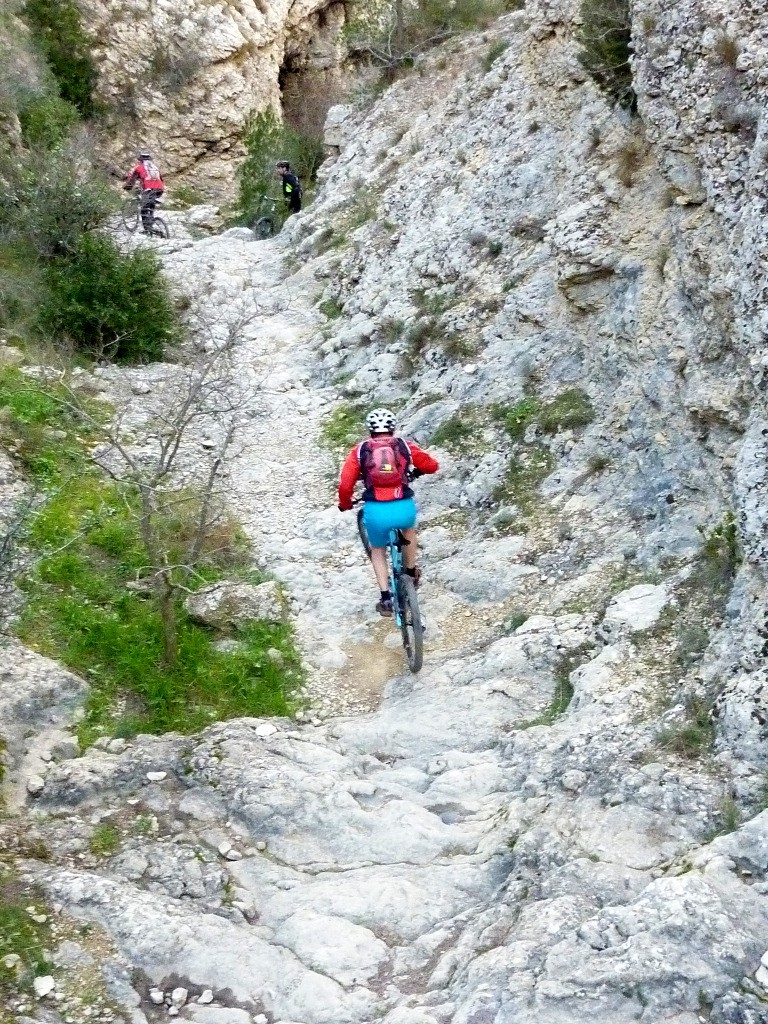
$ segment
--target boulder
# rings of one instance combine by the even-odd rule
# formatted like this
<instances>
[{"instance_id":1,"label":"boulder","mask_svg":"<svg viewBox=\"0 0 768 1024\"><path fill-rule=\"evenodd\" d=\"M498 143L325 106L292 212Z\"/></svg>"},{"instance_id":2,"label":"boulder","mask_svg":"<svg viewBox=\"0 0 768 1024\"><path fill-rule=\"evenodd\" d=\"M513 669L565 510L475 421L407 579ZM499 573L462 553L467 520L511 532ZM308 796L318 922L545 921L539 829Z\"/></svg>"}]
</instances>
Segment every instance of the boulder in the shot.
<instances>
[{"instance_id":1,"label":"boulder","mask_svg":"<svg viewBox=\"0 0 768 1024\"><path fill-rule=\"evenodd\" d=\"M228 581L210 585L191 595L185 600L185 609L192 618L201 624L218 628L238 627L256 619L280 624L285 618L286 609L279 585L273 581L268 581L257 586L251 584Z\"/></svg>"}]
</instances>

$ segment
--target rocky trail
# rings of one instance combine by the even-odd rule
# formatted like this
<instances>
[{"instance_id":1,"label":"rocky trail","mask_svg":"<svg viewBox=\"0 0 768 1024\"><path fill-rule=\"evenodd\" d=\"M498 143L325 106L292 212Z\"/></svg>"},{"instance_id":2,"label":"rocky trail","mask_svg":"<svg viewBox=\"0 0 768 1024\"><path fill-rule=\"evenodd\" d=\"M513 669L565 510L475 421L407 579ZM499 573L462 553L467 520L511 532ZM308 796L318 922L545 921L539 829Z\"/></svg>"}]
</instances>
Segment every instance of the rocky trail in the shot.
<instances>
[{"instance_id":1,"label":"rocky trail","mask_svg":"<svg viewBox=\"0 0 768 1024\"><path fill-rule=\"evenodd\" d=\"M762 11L718 0L718 29L707 5L645 3L634 31L638 119L608 105L575 58L572 3L532 0L487 30L437 49L368 108L332 108L316 200L274 240L257 243L245 229L158 245L168 278L208 326L208 342L237 321L236 367L258 398L227 469L227 495L264 569L282 583L307 669L306 711L294 719L221 721L197 734L105 739L76 757L69 731L86 683L16 644L1 672L16 814L2 820L2 838L55 916L54 989L5 1007L11 1018L67 1024L180 1020L209 1024L572 1024L589 1017L595 1024L767 1024L768 1013L768 836L766 728L765 248L768 40ZM325 422L340 402L382 404L396 403L405 433L436 449L442 472L419 482L428 645L423 672L405 673L397 635L372 612L376 591L351 518L335 510L335 460L321 442ZM96 371L100 386L136 411L173 385L174 364ZM738 62L724 67L717 31L739 37ZM106 824L120 837L110 850L93 842ZM741 104L738 122L722 115L725 102ZM331 300L339 315L329 322L319 309Z\"/></svg>"}]
</instances>

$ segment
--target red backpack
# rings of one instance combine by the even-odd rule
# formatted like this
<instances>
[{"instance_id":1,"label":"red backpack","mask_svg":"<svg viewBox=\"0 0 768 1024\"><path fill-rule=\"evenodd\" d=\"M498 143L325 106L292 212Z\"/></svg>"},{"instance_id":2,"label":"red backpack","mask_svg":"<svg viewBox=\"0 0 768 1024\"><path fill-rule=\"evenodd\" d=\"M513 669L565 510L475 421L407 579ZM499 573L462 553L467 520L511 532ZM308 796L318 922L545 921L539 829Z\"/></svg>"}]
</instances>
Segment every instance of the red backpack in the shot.
<instances>
[{"instance_id":1,"label":"red backpack","mask_svg":"<svg viewBox=\"0 0 768 1024\"><path fill-rule=\"evenodd\" d=\"M409 446L403 439L389 435L378 435L361 443L358 454L363 480L365 488L381 488L394 489L408 486L408 470L411 462Z\"/></svg>"}]
</instances>

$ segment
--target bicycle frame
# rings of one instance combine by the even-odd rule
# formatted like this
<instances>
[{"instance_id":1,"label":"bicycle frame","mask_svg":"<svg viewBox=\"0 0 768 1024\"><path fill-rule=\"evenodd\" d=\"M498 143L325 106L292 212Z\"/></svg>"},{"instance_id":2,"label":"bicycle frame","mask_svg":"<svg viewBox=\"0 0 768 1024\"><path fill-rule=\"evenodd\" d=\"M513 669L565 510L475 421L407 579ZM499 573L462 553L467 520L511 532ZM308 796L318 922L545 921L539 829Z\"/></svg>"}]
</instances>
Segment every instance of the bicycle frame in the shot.
<instances>
[{"instance_id":1,"label":"bicycle frame","mask_svg":"<svg viewBox=\"0 0 768 1024\"><path fill-rule=\"evenodd\" d=\"M394 619L399 628L402 623L402 615L400 607L397 583L397 579L403 571L402 540L399 530L391 530L387 547L389 555L389 570L390 592L392 596Z\"/></svg>"}]
</instances>

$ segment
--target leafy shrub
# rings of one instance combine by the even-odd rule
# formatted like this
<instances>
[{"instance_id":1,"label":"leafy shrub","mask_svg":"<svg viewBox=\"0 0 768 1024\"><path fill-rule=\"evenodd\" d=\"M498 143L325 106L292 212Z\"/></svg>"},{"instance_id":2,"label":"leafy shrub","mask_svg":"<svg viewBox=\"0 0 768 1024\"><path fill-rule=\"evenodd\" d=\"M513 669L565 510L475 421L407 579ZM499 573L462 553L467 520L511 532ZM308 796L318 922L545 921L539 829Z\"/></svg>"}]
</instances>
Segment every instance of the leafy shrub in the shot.
<instances>
[{"instance_id":1,"label":"leafy shrub","mask_svg":"<svg viewBox=\"0 0 768 1024\"><path fill-rule=\"evenodd\" d=\"M343 315L343 307L336 298L331 297L319 303L318 308L321 313L329 320L337 319Z\"/></svg>"},{"instance_id":2,"label":"leafy shrub","mask_svg":"<svg viewBox=\"0 0 768 1024\"><path fill-rule=\"evenodd\" d=\"M577 39L581 46L579 58L586 71L592 76L599 86L621 106L634 111L637 105L637 99L633 86L630 58L631 46L631 19L630 0L582 0L580 11L582 24L577 32Z\"/></svg>"},{"instance_id":3,"label":"leafy shrub","mask_svg":"<svg viewBox=\"0 0 768 1024\"><path fill-rule=\"evenodd\" d=\"M94 115L93 93L97 80L97 73L90 51L90 41L82 27L79 10L74 0L26 0L22 14L54 75L62 99L73 105L83 117L88 118Z\"/></svg>"},{"instance_id":4,"label":"leafy shrub","mask_svg":"<svg viewBox=\"0 0 768 1024\"><path fill-rule=\"evenodd\" d=\"M507 467L503 480L494 490L493 499L503 504L516 504L524 514L529 515L535 511L537 493L540 486L552 468L553 458L548 449L542 445L533 445L529 450L511 459Z\"/></svg>"},{"instance_id":5,"label":"leafy shrub","mask_svg":"<svg viewBox=\"0 0 768 1024\"><path fill-rule=\"evenodd\" d=\"M38 322L43 331L68 337L77 349L119 360L141 362L161 358L165 345L178 335L173 305L155 254L145 249L123 255L111 239L97 235L84 235L78 240L72 257L53 262L46 272L49 294L39 309Z\"/></svg>"},{"instance_id":6,"label":"leafy shrub","mask_svg":"<svg viewBox=\"0 0 768 1024\"><path fill-rule=\"evenodd\" d=\"M346 42L351 52L359 58L367 59L382 70L382 84L391 84L403 70L414 66L416 55L459 32L486 27L507 10L520 9L517 0L454 0L449 5L442 0L420 0L413 4L396 3L389 6L371 5L364 17L350 19L345 29Z\"/></svg>"},{"instance_id":7,"label":"leafy shrub","mask_svg":"<svg viewBox=\"0 0 768 1024\"><path fill-rule=\"evenodd\" d=\"M30 147L47 150L52 150L62 145L68 137L71 129L79 119L79 113L73 104L56 96L44 96L35 99L24 106L19 113L23 141Z\"/></svg>"},{"instance_id":8,"label":"leafy shrub","mask_svg":"<svg viewBox=\"0 0 768 1024\"><path fill-rule=\"evenodd\" d=\"M353 404L345 402L336 407L323 425L321 437L326 447L335 452L346 454L346 450L365 433L364 418L366 408L362 403Z\"/></svg>"},{"instance_id":9,"label":"leafy shrub","mask_svg":"<svg viewBox=\"0 0 768 1024\"><path fill-rule=\"evenodd\" d=\"M75 145L66 145L53 152L37 151L7 167L9 187L6 193L7 204L0 207L0 233L10 240L32 249L34 256L46 260L73 251L82 234L102 225L115 203L104 179L87 166L83 169L78 158L83 157ZM5 177L6 166L1 170Z\"/></svg>"},{"instance_id":10,"label":"leafy shrub","mask_svg":"<svg viewBox=\"0 0 768 1024\"><path fill-rule=\"evenodd\" d=\"M251 117L242 140L248 154L238 170L238 182L239 186L237 210L238 219L251 223L258 214L263 195L276 194L278 186L274 173L275 161L282 159L288 160L292 169L298 176L305 191L314 180L318 169L324 158L324 148L321 141L301 134L279 120L273 111L269 109ZM284 206L280 202L276 214L286 216Z\"/></svg>"}]
</instances>

